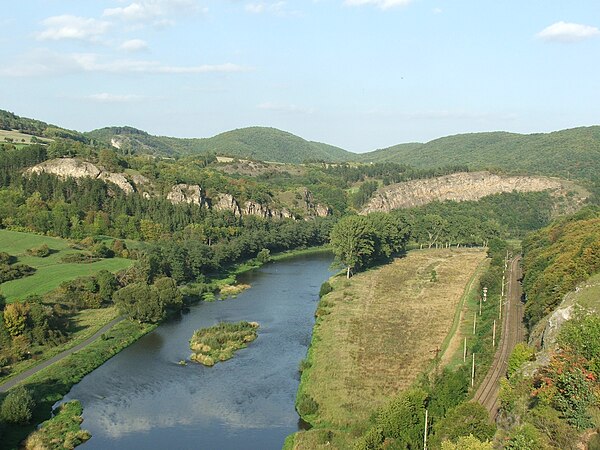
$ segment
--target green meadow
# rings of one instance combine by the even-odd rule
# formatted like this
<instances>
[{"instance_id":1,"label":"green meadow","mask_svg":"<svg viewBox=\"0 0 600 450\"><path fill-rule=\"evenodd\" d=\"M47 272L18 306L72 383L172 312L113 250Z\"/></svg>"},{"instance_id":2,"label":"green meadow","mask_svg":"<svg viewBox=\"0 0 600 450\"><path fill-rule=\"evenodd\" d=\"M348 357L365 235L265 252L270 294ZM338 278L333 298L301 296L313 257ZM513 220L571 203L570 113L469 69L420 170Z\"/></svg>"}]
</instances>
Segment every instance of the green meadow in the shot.
<instances>
[{"instance_id":1,"label":"green meadow","mask_svg":"<svg viewBox=\"0 0 600 450\"><path fill-rule=\"evenodd\" d=\"M72 280L79 277L93 275L102 270L114 272L128 267L132 264L131 260L120 258L105 259L92 263L64 263L60 260L67 254L81 253L81 251L69 247L69 242L62 239L14 231L0 230L0 251L6 252L18 258L16 261L36 268L36 272L30 276L0 284L0 291L6 298L9 303L33 294L43 294L57 288L62 282ZM44 244L48 245L53 253L44 258L27 255L26 251L31 248L38 247Z\"/></svg>"}]
</instances>

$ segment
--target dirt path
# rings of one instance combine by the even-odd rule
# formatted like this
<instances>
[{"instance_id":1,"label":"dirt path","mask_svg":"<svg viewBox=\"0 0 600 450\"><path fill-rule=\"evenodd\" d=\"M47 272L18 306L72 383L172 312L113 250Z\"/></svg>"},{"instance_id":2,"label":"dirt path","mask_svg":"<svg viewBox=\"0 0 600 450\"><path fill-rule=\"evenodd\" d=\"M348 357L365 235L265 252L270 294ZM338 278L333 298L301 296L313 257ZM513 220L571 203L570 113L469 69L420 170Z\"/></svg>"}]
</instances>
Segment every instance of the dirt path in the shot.
<instances>
[{"instance_id":1,"label":"dirt path","mask_svg":"<svg viewBox=\"0 0 600 450\"><path fill-rule=\"evenodd\" d=\"M508 357L517 343L524 340L525 332L523 324L523 305L521 301L520 268L519 264L520 256L512 259L510 263L510 270L508 275L507 298L504 306L503 317L503 330L502 337L491 367L476 393L473 399L483 405L488 411L492 419L495 419L499 407L498 403L499 381L506 374Z\"/></svg>"},{"instance_id":2,"label":"dirt path","mask_svg":"<svg viewBox=\"0 0 600 450\"><path fill-rule=\"evenodd\" d=\"M79 344L71 348L66 350L59 354L21 373L1 384L0 385L0 392L5 392L23 381L29 377L37 373L47 367L84 348L99 338L104 333L124 319L119 317L114 319L101 328L93 335Z\"/></svg>"}]
</instances>

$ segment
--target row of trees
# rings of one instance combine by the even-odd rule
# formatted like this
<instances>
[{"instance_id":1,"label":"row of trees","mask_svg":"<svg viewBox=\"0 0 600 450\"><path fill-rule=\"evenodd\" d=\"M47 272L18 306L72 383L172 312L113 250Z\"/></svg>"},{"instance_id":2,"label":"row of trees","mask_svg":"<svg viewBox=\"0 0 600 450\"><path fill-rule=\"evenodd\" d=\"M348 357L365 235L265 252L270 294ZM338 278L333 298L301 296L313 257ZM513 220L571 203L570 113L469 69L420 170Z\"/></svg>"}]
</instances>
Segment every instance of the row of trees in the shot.
<instances>
[{"instance_id":1,"label":"row of trees","mask_svg":"<svg viewBox=\"0 0 600 450\"><path fill-rule=\"evenodd\" d=\"M366 216L349 216L341 219L332 229L330 239L331 246L338 262L346 267L347 277L350 278L352 272L357 269L363 268L380 259L387 259L404 251L410 235L409 225L398 216L381 213L373 213Z\"/></svg>"}]
</instances>

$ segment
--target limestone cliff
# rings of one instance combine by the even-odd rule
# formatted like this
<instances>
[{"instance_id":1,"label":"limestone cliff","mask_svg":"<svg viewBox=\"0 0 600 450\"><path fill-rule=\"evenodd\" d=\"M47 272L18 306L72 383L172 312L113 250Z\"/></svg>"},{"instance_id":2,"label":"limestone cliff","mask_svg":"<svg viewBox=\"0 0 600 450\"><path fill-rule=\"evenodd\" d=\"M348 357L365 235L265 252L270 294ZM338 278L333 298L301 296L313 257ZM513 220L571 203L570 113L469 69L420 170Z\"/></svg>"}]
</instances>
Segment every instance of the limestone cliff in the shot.
<instances>
[{"instance_id":1,"label":"limestone cliff","mask_svg":"<svg viewBox=\"0 0 600 450\"><path fill-rule=\"evenodd\" d=\"M477 200L486 196L506 192L537 192L549 190L558 195L566 195L567 185L562 180L545 177L523 176L503 176L492 174L488 172L473 172L469 173L457 173L435 178L415 180L391 185L377 190L371 199L361 212L365 214L370 212L381 211L389 212L393 209L415 207L435 201L453 200L458 201L468 201Z\"/></svg>"},{"instance_id":2,"label":"limestone cliff","mask_svg":"<svg viewBox=\"0 0 600 450\"><path fill-rule=\"evenodd\" d=\"M171 191L167 195L167 200L174 204L184 203L193 204L203 207L207 206L206 198L202 189L199 185L177 184L171 188Z\"/></svg>"},{"instance_id":3,"label":"limestone cliff","mask_svg":"<svg viewBox=\"0 0 600 450\"><path fill-rule=\"evenodd\" d=\"M49 160L25 170L24 174L35 174L46 173L55 175L61 178L93 178L113 183L126 193L130 194L134 192L134 187L123 174L106 171L89 162L83 161L73 158L59 158L57 159Z\"/></svg>"}]
</instances>

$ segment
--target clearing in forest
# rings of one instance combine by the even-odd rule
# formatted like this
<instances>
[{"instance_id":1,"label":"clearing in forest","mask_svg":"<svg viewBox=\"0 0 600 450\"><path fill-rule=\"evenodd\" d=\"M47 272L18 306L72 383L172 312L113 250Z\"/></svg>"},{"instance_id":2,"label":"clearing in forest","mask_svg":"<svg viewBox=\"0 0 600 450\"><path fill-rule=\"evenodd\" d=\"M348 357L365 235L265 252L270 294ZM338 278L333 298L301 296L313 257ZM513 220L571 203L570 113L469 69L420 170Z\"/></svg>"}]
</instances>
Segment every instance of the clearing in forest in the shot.
<instances>
[{"instance_id":1,"label":"clearing in forest","mask_svg":"<svg viewBox=\"0 0 600 450\"><path fill-rule=\"evenodd\" d=\"M315 328L306 371L303 376L300 392L313 398L319 404L315 424L339 427L352 426L368 419L371 414L401 390L408 387L432 362L452 327L456 312L469 281L486 257L484 249L432 249L409 252L406 257L397 259L388 265L359 274L348 280L338 276L331 281L334 290L324 298L318 312L321 318Z\"/></svg>"}]
</instances>

